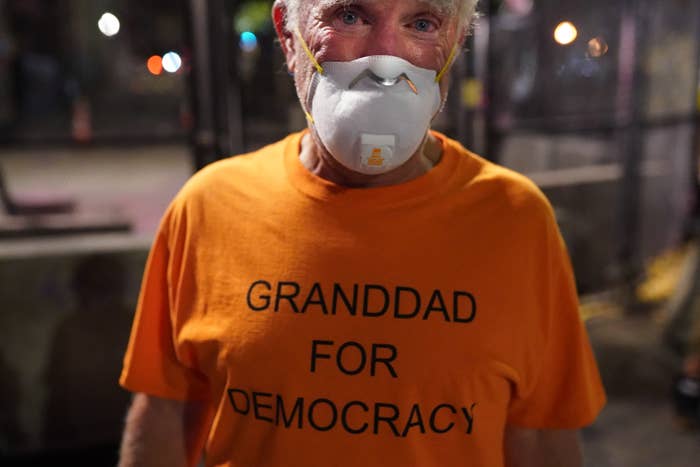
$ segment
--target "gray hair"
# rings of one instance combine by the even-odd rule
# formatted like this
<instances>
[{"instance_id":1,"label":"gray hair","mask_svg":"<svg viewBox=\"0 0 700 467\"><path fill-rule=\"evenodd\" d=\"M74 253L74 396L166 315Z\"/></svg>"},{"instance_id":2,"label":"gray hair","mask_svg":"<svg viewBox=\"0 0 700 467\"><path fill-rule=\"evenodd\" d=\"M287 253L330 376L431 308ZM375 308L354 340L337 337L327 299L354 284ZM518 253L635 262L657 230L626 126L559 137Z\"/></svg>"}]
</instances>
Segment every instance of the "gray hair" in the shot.
<instances>
[{"instance_id":1,"label":"gray hair","mask_svg":"<svg viewBox=\"0 0 700 467\"><path fill-rule=\"evenodd\" d=\"M473 18L478 0L424 0L428 3L433 4L450 16L458 15L460 28L461 27L470 25ZM288 30L293 31L299 26L299 17L302 0L276 0L286 5L286 23ZM315 4L322 4L328 2L336 2L339 0L317 0ZM353 4L352 0L344 0L348 5Z\"/></svg>"}]
</instances>

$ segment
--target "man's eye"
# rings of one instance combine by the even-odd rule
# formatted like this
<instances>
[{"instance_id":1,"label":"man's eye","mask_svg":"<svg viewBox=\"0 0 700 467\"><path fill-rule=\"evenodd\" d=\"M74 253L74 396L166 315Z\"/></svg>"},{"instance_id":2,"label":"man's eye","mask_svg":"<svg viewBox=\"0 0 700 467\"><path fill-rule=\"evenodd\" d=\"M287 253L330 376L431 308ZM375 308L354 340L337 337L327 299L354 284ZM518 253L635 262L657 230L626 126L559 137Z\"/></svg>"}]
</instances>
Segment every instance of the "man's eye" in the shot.
<instances>
[{"instance_id":1,"label":"man's eye","mask_svg":"<svg viewBox=\"0 0 700 467\"><path fill-rule=\"evenodd\" d=\"M349 25L353 25L357 23L359 19L358 15L351 11L346 11L348 10L341 12L341 18L344 24Z\"/></svg>"},{"instance_id":2,"label":"man's eye","mask_svg":"<svg viewBox=\"0 0 700 467\"><path fill-rule=\"evenodd\" d=\"M434 26L432 22L428 20L424 19L419 19L414 22L414 26L417 31L424 32L430 32L434 30Z\"/></svg>"}]
</instances>

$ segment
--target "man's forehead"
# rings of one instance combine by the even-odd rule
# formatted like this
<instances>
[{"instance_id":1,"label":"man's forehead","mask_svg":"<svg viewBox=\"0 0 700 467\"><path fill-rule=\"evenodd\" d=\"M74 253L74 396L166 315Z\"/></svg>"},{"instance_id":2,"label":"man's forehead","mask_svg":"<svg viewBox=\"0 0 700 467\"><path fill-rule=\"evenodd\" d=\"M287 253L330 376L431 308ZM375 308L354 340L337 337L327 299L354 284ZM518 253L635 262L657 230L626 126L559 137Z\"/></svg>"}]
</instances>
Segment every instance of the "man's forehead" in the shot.
<instances>
[{"instance_id":1,"label":"man's forehead","mask_svg":"<svg viewBox=\"0 0 700 467\"><path fill-rule=\"evenodd\" d=\"M398 2L404 2L407 0L314 0L302 0L307 6L317 10L324 10L336 7L358 5L385 3L393 1ZM458 0L417 0L417 4L422 4L426 7L447 14L454 14L456 9L455 7Z\"/></svg>"}]
</instances>

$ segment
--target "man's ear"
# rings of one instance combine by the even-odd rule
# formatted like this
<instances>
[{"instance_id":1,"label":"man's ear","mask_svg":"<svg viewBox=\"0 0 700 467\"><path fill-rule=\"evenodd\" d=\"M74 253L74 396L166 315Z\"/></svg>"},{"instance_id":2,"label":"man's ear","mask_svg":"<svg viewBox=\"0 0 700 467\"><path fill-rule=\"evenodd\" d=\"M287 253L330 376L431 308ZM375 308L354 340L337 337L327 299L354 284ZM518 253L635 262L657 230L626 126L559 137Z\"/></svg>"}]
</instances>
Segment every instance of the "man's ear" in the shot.
<instances>
[{"instance_id":1,"label":"man's ear","mask_svg":"<svg viewBox=\"0 0 700 467\"><path fill-rule=\"evenodd\" d=\"M295 50L294 45L295 39L293 33L287 29L287 8L283 0L276 0L273 5L272 10L272 16L273 22L281 47L286 59L288 69L291 73L295 73Z\"/></svg>"}]
</instances>

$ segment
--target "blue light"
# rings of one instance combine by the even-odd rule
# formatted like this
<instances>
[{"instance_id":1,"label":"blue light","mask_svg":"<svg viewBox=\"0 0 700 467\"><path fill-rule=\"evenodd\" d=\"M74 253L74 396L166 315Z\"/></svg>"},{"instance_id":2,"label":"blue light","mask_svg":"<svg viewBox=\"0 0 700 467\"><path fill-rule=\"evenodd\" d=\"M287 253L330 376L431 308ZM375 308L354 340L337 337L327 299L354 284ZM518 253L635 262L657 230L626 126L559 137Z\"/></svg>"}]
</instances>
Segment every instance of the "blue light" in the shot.
<instances>
[{"instance_id":1,"label":"blue light","mask_svg":"<svg viewBox=\"0 0 700 467\"><path fill-rule=\"evenodd\" d=\"M251 52L255 50L258 46L258 41L256 35L252 32L246 31L241 34L240 39L240 46L243 51L247 52Z\"/></svg>"}]
</instances>

